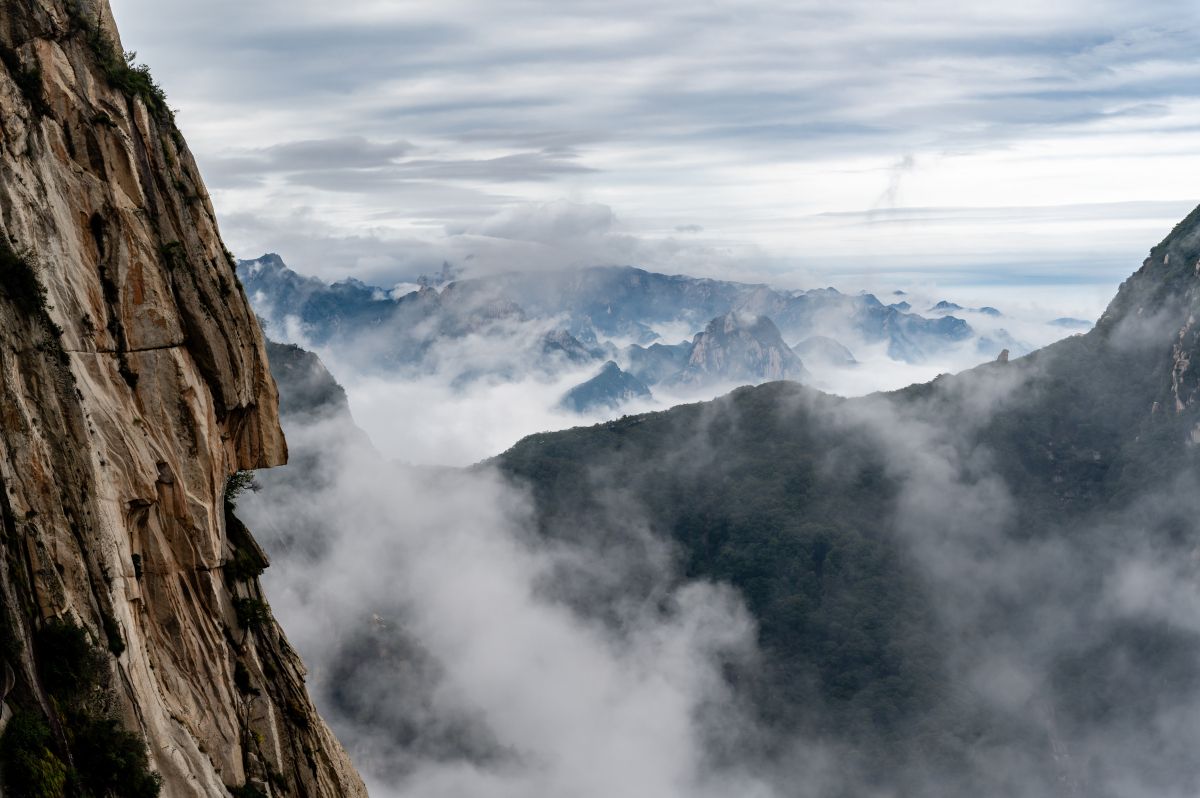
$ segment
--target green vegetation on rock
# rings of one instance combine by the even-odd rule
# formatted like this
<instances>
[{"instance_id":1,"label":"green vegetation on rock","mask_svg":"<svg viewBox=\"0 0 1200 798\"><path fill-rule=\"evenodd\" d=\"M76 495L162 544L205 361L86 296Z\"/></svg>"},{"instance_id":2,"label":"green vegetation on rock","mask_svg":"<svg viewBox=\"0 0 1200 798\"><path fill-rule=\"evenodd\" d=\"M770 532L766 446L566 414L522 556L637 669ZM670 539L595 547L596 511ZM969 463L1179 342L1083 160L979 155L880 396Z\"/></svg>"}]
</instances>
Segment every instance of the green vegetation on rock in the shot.
<instances>
[{"instance_id":1,"label":"green vegetation on rock","mask_svg":"<svg viewBox=\"0 0 1200 798\"><path fill-rule=\"evenodd\" d=\"M156 798L161 790L161 777L151 769L145 741L139 734L122 729L119 720L106 714L98 698L110 674L105 654L96 646L89 631L70 618L49 620L34 636L42 680L52 700L70 751L69 759L62 756L48 726L33 712L23 709L16 712L0 738L0 757L6 794L22 798L61 798L64 794L81 798Z\"/></svg>"},{"instance_id":2,"label":"green vegetation on rock","mask_svg":"<svg viewBox=\"0 0 1200 798\"><path fill-rule=\"evenodd\" d=\"M51 737L50 729L30 712L18 711L11 718L0 741L0 761L3 765L4 786L7 793L24 798L57 798L62 795L66 782L67 771L62 762L48 747Z\"/></svg>"},{"instance_id":3,"label":"green vegetation on rock","mask_svg":"<svg viewBox=\"0 0 1200 798\"><path fill-rule=\"evenodd\" d=\"M11 46L0 43L0 60L6 68L10 76L35 113L41 115L49 113L49 107L45 99L44 89L40 70L36 67L26 68L18 54Z\"/></svg>"},{"instance_id":4,"label":"green vegetation on rock","mask_svg":"<svg viewBox=\"0 0 1200 798\"><path fill-rule=\"evenodd\" d=\"M148 65L135 63L136 51L120 53L110 37L101 27L99 19L91 20L74 0L69 0L68 8L73 29L82 33L110 84L130 98L139 97L152 115L162 122L174 125L173 113L168 106L165 93L152 77Z\"/></svg>"},{"instance_id":5,"label":"green vegetation on rock","mask_svg":"<svg viewBox=\"0 0 1200 798\"><path fill-rule=\"evenodd\" d=\"M266 603L260 600L251 598L234 598L233 603L239 626L248 629L257 629L270 620L270 612Z\"/></svg>"},{"instance_id":6,"label":"green vegetation on rock","mask_svg":"<svg viewBox=\"0 0 1200 798\"><path fill-rule=\"evenodd\" d=\"M44 312L47 305L47 291L38 278L37 269L29 253L16 253L7 238L0 234L0 289L25 312L31 314Z\"/></svg>"}]
</instances>

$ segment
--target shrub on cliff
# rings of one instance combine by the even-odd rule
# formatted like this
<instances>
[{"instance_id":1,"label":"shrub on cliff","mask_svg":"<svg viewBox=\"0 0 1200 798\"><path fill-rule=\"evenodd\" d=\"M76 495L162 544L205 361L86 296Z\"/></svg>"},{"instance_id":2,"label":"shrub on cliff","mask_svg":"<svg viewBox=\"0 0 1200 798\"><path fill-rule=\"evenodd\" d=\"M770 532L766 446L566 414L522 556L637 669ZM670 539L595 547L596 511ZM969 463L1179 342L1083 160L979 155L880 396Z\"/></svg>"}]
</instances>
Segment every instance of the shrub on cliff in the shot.
<instances>
[{"instance_id":1,"label":"shrub on cliff","mask_svg":"<svg viewBox=\"0 0 1200 798\"><path fill-rule=\"evenodd\" d=\"M40 667L44 682L51 695L62 702L83 694L98 682L102 670L106 664L103 656L92 643L87 630L69 617L65 619L52 619L36 634L37 648L40 660Z\"/></svg>"},{"instance_id":2,"label":"shrub on cliff","mask_svg":"<svg viewBox=\"0 0 1200 798\"><path fill-rule=\"evenodd\" d=\"M265 569L254 560L244 549L239 547L235 551L233 556L224 566L224 572L228 580L232 582L247 582L261 575Z\"/></svg>"},{"instance_id":3,"label":"shrub on cliff","mask_svg":"<svg viewBox=\"0 0 1200 798\"><path fill-rule=\"evenodd\" d=\"M61 795L66 783L66 767L47 746L51 734L49 728L30 712L18 711L10 720L0 741L0 762L3 766L4 785L6 794L22 798L56 798Z\"/></svg>"},{"instance_id":4,"label":"shrub on cliff","mask_svg":"<svg viewBox=\"0 0 1200 798\"><path fill-rule=\"evenodd\" d=\"M72 767L67 767L49 747L51 736L49 728L32 712L21 710L15 714L0 740L0 758L6 795L22 798L59 798L65 794L79 798L158 798L162 777L151 769L146 744L141 735L122 729L119 720L97 712L94 699L107 671L108 661L86 628L69 618L49 620L34 636L41 677L52 699L70 749Z\"/></svg>"},{"instance_id":5,"label":"shrub on cliff","mask_svg":"<svg viewBox=\"0 0 1200 798\"><path fill-rule=\"evenodd\" d=\"M269 607L263 601L251 598L234 598L233 602L239 626L249 629L255 629L259 627L270 619Z\"/></svg>"},{"instance_id":6,"label":"shrub on cliff","mask_svg":"<svg viewBox=\"0 0 1200 798\"><path fill-rule=\"evenodd\" d=\"M237 508L236 499L246 491L257 493L262 487L255 481L255 475L253 471L238 471L228 477L224 495L225 502L232 508Z\"/></svg>"},{"instance_id":7,"label":"shrub on cliff","mask_svg":"<svg viewBox=\"0 0 1200 798\"><path fill-rule=\"evenodd\" d=\"M6 237L0 234L0 289L26 313L36 313L45 309L47 300L47 291L38 278L36 267L27 254L15 252Z\"/></svg>"},{"instance_id":8,"label":"shrub on cliff","mask_svg":"<svg viewBox=\"0 0 1200 798\"><path fill-rule=\"evenodd\" d=\"M140 97L150 112L161 121L173 124L173 115L167 104L165 92L154 80L147 65L135 63L136 52L119 52L111 39L100 26L99 21L90 19L75 1L69 0L68 7L73 30L83 32L87 43L94 53L101 68L111 85L130 97Z\"/></svg>"},{"instance_id":9,"label":"shrub on cliff","mask_svg":"<svg viewBox=\"0 0 1200 798\"><path fill-rule=\"evenodd\" d=\"M92 719L81 728L75 728L73 746L75 786L80 794L97 798L101 796L116 796L120 798L157 798L161 788L161 775L150 770L146 744L140 735L122 729L115 718Z\"/></svg>"}]
</instances>

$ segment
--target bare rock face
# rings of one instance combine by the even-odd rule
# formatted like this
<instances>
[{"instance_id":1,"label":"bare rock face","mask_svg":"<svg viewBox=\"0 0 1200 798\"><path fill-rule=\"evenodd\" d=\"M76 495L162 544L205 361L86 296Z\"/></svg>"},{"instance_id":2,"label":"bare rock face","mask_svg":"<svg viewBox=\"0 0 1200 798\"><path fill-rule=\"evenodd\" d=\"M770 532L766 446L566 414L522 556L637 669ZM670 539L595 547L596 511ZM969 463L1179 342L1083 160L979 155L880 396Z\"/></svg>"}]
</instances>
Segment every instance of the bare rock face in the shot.
<instances>
[{"instance_id":1,"label":"bare rock face","mask_svg":"<svg viewBox=\"0 0 1200 798\"><path fill-rule=\"evenodd\" d=\"M810 381L812 377L799 358L784 342L779 331L769 318L739 311L732 311L710 321L704 331L695 336L688 362L679 373L665 381L665 385L686 388L697 388L715 383L737 381L750 384L781 380Z\"/></svg>"},{"instance_id":2,"label":"bare rock face","mask_svg":"<svg viewBox=\"0 0 1200 798\"><path fill-rule=\"evenodd\" d=\"M267 560L225 500L227 480L234 472L283 464L288 455L277 417L277 397L258 327L218 232L213 209L194 160L148 76L125 65L107 0L0 0L0 375L0 467L4 557L0 558L0 616L18 642L1 647L13 674L6 682L4 720L14 711L38 717L53 732L47 750L68 765L81 745L47 678L44 630L63 620L84 627L104 660L90 706L144 737L165 796L220 796L248 785L267 795L366 796L363 783L307 696L304 666L270 617L257 577Z\"/></svg>"}]
</instances>

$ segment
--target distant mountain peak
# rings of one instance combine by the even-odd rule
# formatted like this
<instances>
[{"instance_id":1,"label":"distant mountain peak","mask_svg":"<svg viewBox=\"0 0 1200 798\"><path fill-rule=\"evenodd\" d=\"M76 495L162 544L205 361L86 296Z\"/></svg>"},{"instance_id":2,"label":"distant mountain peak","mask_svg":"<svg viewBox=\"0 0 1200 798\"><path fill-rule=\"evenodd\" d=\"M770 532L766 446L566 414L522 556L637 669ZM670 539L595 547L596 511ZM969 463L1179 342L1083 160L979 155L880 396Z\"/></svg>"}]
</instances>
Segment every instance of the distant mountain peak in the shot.
<instances>
[{"instance_id":1,"label":"distant mountain peak","mask_svg":"<svg viewBox=\"0 0 1200 798\"><path fill-rule=\"evenodd\" d=\"M927 312L947 312L961 310L964 308L957 304L943 300L934 305L933 307L929 308Z\"/></svg>"},{"instance_id":2,"label":"distant mountain peak","mask_svg":"<svg viewBox=\"0 0 1200 798\"><path fill-rule=\"evenodd\" d=\"M439 336L454 337L479 332L495 322L506 320L521 322L527 320L521 307L492 282L469 280L447 283L440 292L427 284L412 292L395 298L387 291L351 277L329 285L315 277L304 277L289 269L278 255L268 253L257 259L239 261L237 273L256 312L278 330L296 322L311 345L340 347L342 355L389 369L420 360L432 341ZM361 347L362 340L374 340L378 345Z\"/></svg>"},{"instance_id":3,"label":"distant mountain peak","mask_svg":"<svg viewBox=\"0 0 1200 798\"><path fill-rule=\"evenodd\" d=\"M793 351L806 363L810 365L820 365L837 368L851 367L859 365L850 350L834 339L826 336L811 336L792 347Z\"/></svg>"},{"instance_id":4,"label":"distant mountain peak","mask_svg":"<svg viewBox=\"0 0 1200 798\"><path fill-rule=\"evenodd\" d=\"M647 348L633 344L620 351L621 355L627 360L629 372L648 385L654 385L678 373L686 363L692 349L692 343L685 341L675 345L667 345L656 343Z\"/></svg>"},{"instance_id":5,"label":"distant mountain peak","mask_svg":"<svg viewBox=\"0 0 1200 798\"><path fill-rule=\"evenodd\" d=\"M873 343L886 341L889 357L919 363L938 351L973 334L969 325L944 313L933 319L909 313L911 306L903 301L885 308L873 294L849 295L830 287L780 292L767 286L653 273L626 266L591 267L553 272L510 273L487 278L398 284L392 289L376 288L357 280L344 280L329 286L316 277L304 277L288 269L278 254L268 253L256 259L240 261L238 271L252 305L278 335L297 327L313 346L335 346L344 358L364 362L374 357L380 367L392 369L421 361L434 340L484 330L498 321L546 320L567 329L586 350L604 349L606 358L618 358L617 349L601 342L605 339L649 345L659 340L658 325L685 322L693 328L732 309L770 318L787 340L801 340L819 334ZM675 349L670 356L655 352L643 366L620 359L620 363L651 385L679 371L683 353ZM362 347L355 342L360 334L369 333L372 346ZM444 268L439 278L454 278L453 272Z\"/></svg>"},{"instance_id":6,"label":"distant mountain peak","mask_svg":"<svg viewBox=\"0 0 1200 798\"><path fill-rule=\"evenodd\" d=\"M811 381L812 377L799 358L784 342L778 329L769 317L736 310L712 319L703 331L694 337L690 357L682 370L666 382L672 386L695 388L723 382L757 383L780 380Z\"/></svg>"},{"instance_id":7,"label":"distant mountain peak","mask_svg":"<svg viewBox=\"0 0 1200 798\"><path fill-rule=\"evenodd\" d=\"M613 360L605 362L596 376L573 388L564 395L560 403L563 408L581 413L598 408L614 409L633 398L651 398L651 391L634 376L621 370Z\"/></svg>"},{"instance_id":8,"label":"distant mountain peak","mask_svg":"<svg viewBox=\"0 0 1200 798\"><path fill-rule=\"evenodd\" d=\"M545 353L561 352L570 362L583 363L593 359L593 354L586 346L564 329L555 329L542 336L542 348Z\"/></svg>"}]
</instances>

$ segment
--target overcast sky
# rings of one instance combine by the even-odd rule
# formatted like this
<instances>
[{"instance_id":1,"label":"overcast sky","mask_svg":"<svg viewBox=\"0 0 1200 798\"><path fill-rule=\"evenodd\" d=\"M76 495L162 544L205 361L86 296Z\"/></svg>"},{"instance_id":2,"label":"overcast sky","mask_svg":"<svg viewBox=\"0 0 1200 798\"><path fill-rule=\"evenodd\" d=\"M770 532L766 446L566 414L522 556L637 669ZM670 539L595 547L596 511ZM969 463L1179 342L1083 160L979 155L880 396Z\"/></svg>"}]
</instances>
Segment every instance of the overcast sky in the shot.
<instances>
[{"instance_id":1,"label":"overcast sky","mask_svg":"<svg viewBox=\"0 0 1200 798\"><path fill-rule=\"evenodd\" d=\"M380 285L409 280L446 260L473 270L624 262L656 271L770 281L789 288L831 284L847 289L938 285L1021 293L1029 287L1105 297L1200 198L1200 40L1196 2L849 0L814 2L743 0L403 1L111 0L125 45L153 68L201 165L228 243L240 258L275 251L297 270L333 281L351 274Z\"/></svg>"}]
</instances>

